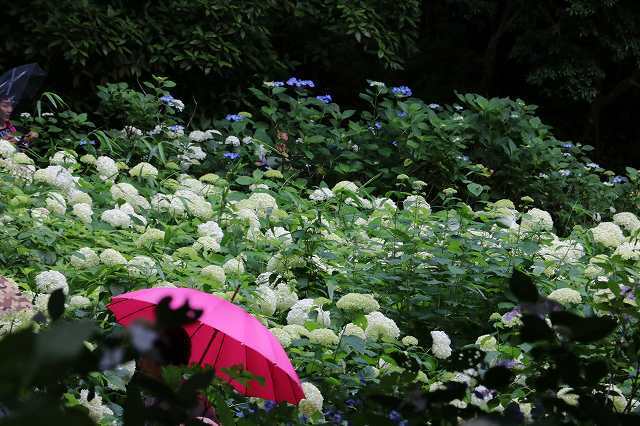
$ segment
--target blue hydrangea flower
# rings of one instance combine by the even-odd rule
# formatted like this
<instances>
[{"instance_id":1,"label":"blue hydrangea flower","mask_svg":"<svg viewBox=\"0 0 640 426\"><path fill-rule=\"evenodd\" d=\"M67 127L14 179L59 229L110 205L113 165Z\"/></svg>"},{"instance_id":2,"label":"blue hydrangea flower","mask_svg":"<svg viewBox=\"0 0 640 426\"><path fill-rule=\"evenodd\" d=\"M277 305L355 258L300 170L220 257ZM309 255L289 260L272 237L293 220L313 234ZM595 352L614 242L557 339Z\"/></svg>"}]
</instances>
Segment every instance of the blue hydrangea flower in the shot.
<instances>
[{"instance_id":1,"label":"blue hydrangea flower","mask_svg":"<svg viewBox=\"0 0 640 426\"><path fill-rule=\"evenodd\" d=\"M266 400L264 403L264 410L267 412L269 412L275 408L277 404L275 401L270 400Z\"/></svg>"},{"instance_id":2,"label":"blue hydrangea flower","mask_svg":"<svg viewBox=\"0 0 640 426\"><path fill-rule=\"evenodd\" d=\"M618 176L620 175L613 177L612 182L614 184L620 184L628 182L628 178L623 176Z\"/></svg>"},{"instance_id":3,"label":"blue hydrangea flower","mask_svg":"<svg viewBox=\"0 0 640 426\"><path fill-rule=\"evenodd\" d=\"M401 415L398 411L394 410L393 410L389 412L388 417L392 422L397 423L401 421L402 420L402 416Z\"/></svg>"},{"instance_id":4,"label":"blue hydrangea flower","mask_svg":"<svg viewBox=\"0 0 640 426\"><path fill-rule=\"evenodd\" d=\"M245 117L243 115L237 114L229 114L224 118L228 121L236 122L244 120Z\"/></svg>"},{"instance_id":5,"label":"blue hydrangea flower","mask_svg":"<svg viewBox=\"0 0 640 426\"><path fill-rule=\"evenodd\" d=\"M171 106L175 99L173 96L169 95L165 95L160 98L160 101L166 105L167 105Z\"/></svg>"},{"instance_id":6,"label":"blue hydrangea flower","mask_svg":"<svg viewBox=\"0 0 640 426\"><path fill-rule=\"evenodd\" d=\"M319 95L321 96L316 96L316 99L326 104L328 104L332 102L332 98L331 95Z\"/></svg>"},{"instance_id":7,"label":"blue hydrangea flower","mask_svg":"<svg viewBox=\"0 0 640 426\"><path fill-rule=\"evenodd\" d=\"M567 177L571 175L573 173L569 170L565 169L561 169L560 171L559 169L559 174L564 177Z\"/></svg>"},{"instance_id":8,"label":"blue hydrangea flower","mask_svg":"<svg viewBox=\"0 0 640 426\"><path fill-rule=\"evenodd\" d=\"M169 130L175 133L179 133L184 131L184 126L178 125L177 124L168 127Z\"/></svg>"},{"instance_id":9,"label":"blue hydrangea flower","mask_svg":"<svg viewBox=\"0 0 640 426\"><path fill-rule=\"evenodd\" d=\"M381 122L377 121L376 121L374 125L376 129L381 129L382 127L382 126Z\"/></svg>"},{"instance_id":10,"label":"blue hydrangea flower","mask_svg":"<svg viewBox=\"0 0 640 426\"><path fill-rule=\"evenodd\" d=\"M439 109L442 107L438 104L436 103L432 103L428 105L428 107L435 110L435 109Z\"/></svg>"},{"instance_id":11,"label":"blue hydrangea flower","mask_svg":"<svg viewBox=\"0 0 640 426\"><path fill-rule=\"evenodd\" d=\"M309 80L300 80L295 77L290 77L286 82L287 85L300 88L301 87L306 87L313 88L315 87L315 83L313 81Z\"/></svg>"},{"instance_id":12,"label":"blue hydrangea flower","mask_svg":"<svg viewBox=\"0 0 640 426\"><path fill-rule=\"evenodd\" d=\"M564 148L569 149L574 148L574 144L569 142L567 143L563 143L560 145Z\"/></svg>"},{"instance_id":13,"label":"blue hydrangea flower","mask_svg":"<svg viewBox=\"0 0 640 426\"><path fill-rule=\"evenodd\" d=\"M600 168L600 165L596 163L590 162L592 163L587 163L585 166L588 168L596 169Z\"/></svg>"},{"instance_id":14,"label":"blue hydrangea flower","mask_svg":"<svg viewBox=\"0 0 640 426\"><path fill-rule=\"evenodd\" d=\"M223 157L229 159L236 159L240 157L240 154L232 152L227 152L223 154Z\"/></svg>"},{"instance_id":15,"label":"blue hydrangea flower","mask_svg":"<svg viewBox=\"0 0 640 426\"><path fill-rule=\"evenodd\" d=\"M399 118L403 118L407 116L407 112L403 111L397 111L397 115Z\"/></svg>"},{"instance_id":16,"label":"blue hydrangea flower","mask_svg":"<svg viewBox=\"0 0 640 426\"><path fill-rule=\"evenodd\" d=\"M391 92L392 90L392 93L399 97L408 97L412 96L412 91L409 87L405 86L398 86L396 87L392 87Z\"/></svg>"},{"instance_id":17,"label":"blue hydrangea flower","mask_svg":"<svg viewBox=\"0 0 640 426\"><path fill-rule=\"evenodd\" d=\"M94 140L90 140L82 139L79 141L79 145L82 146L89 144L90 145L95 145L96 143L96 141Z\"/></svg>"},{"instance_id":18,"label":"blue hydrangea flower","mask_svg":"<svg viewBox=\"0 0 640 426\"><path fill-rule=\"evenodd\" d=\"M286 84L282 81L274 81L273 84L274 87L282 87Z\"/></svg>"}]
</instances>

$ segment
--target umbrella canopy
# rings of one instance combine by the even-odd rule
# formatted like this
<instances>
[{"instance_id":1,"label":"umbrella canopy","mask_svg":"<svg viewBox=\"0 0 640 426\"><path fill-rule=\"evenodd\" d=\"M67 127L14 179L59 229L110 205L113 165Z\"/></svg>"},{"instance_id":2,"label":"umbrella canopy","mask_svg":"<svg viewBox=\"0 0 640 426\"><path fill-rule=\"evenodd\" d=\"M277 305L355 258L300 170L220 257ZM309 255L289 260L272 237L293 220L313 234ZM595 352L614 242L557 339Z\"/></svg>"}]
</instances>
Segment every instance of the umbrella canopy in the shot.
<instances>
[{"instance_id":1,"label":"umbrella canopy","mask_svg":"<svg viewBox=\"0 0 640 426\"><path fill-rule=\"evenodd\" d=\"M280 402L286 401L296 405L304 396L300 381L286 353L275 336L254 317L238 306L214 295L187 288L153 288L130 292L113 297L108 307L114 314L119 323L126 326L139 319L153 321L155 317L155 306L164 298L168 296L172 298L170 306L175 309L188 301L191 308L203 310L203 314L198 321L183 327L190 337L192 346L190 364L197 364L214 367L217 376L228 382L238 391L246 395ZM255 376L264 377L264 385L254 380L246 384L239 383L220 370L238 365Z\"/></svg>"},{"instance_id":2,"label":"umbrella canopy","mask_svg":"<svg viewBox=\"0 0 640 426\"><path fill-rule=\"evenodd\" d=\"M12 100L14 104L18 104L23 100L31 98L36 94L43 82L47 74L38 64L33 63L16 67L4 73L0 78L0 98L8 98Z\"/></svg>"}]
</instances>

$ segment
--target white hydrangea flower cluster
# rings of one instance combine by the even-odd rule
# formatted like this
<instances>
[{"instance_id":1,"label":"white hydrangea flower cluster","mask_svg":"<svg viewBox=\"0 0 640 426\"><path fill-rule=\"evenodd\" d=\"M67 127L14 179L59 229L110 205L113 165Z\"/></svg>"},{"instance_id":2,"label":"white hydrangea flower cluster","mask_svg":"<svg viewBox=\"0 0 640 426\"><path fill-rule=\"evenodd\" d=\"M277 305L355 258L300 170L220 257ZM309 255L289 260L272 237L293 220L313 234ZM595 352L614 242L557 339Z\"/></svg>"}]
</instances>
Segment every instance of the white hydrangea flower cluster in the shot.
<instances>
[{"instance_id":1,"label":"white hydrangea flower cluster","mask_svg":"<svg viewBox=\"0 0 640 426\"><path fill-rule=\"evenodd\" d=\"M152 165L146 162L140 162L129 170L129 175L133 177L154 178L158 177L158 169Z\"/></svg>"},{"instance_id":2,"label":"white hydrangea flower cluster","mask_svg":"<svg viewBox=\"0 0 640 426\"><path fill-rule=\"evenodd\" d=\"M224 284L226 280L226 276L224 268L216 265L209 265L201 269L201 275L210 279L211 279L219 284Z\"/></svg>"},{"instance_id":3,"label":"white hydrangea flower cluster","mask_svg":"<svg viewBox=\"0 0 640 426\"><path fill-rule=\"evenodd\" d=\"M640 229L640 219L634 214L630 212L621 212L613 215L613 222L624 229L628 232L633 233L639 229Z\"/></svg>"},{"instance_id":4,"label":"white hydrangea flower cluster","mask_svg":"<svg viewBox=\"0 0 640 426\"><path fill-rule=\"evenodd\" d=\"M431 350L435 357L441 359L446 359L451 355L452 351L451 346L450 348L451 341L448 335L443 331L432 331L430 332L432 339L432 346Z\"/></svg>"},{"instance_id":5,"label":"white hydrangea flower cluster","mask_svg":"<svg viewBox=\"0 0 640 426\"><path fill-rule=\"evenodd\" d=\"M335 197L334 193L328 188L324 187L323 187L313 191L309 196L309 199L313 201L325 201L327 200Z\"/></svg>"},{"instance_id":6,"label":"white hydrangea flower cluster","mask_svg":"<svg viewBox=\"0 0 640 426\"><path fill-rule=\"evenodd\" d=\"M95 166L98 172L100 179L104 181L108 180L113 181L115 180L119 172L118 168L115 161L109 157L105 156L99 156L95 162Z\"/></svg>"},{"instance_id":7,"label":"white hydrangea flower cluster","mask_svg":"<svg viewBox=\"0 0 640 426\"><path fill-rule=\"evenodd\" d=\"M72 255L70 259L70 263L76 268L83 269L95 267L99 265L100 259L93 249L87 247L81 248Z\"/></svg>"},{"instance_id":8,"label":"white hydrangea flower cluster","mask_svg":"<svg viewBox=\"0 0 640 426\"><path fill-rule=\"evenodd\" d=\"M535 208L532 208L523 215L521 222L520 229L524 232L536 232L553 231L553 221L550 214L546 211Z\"/></svg>"},{"instance_id":9,"label":"white hydrangea flower cluster","mask_svg":"<svg viewBox=\"0 0 640 426\"><path fill-rule=\"evenodd\" d=\"M158 274L158 270L156 262L152 258L145 256L140 255L134 257L127 263L126 267L130 276L133 277L150 277L154 276Z\"/></svg>"},{"instance_id":10,"label":"white hydrangea flower cluster","mask_svg":"<svg viewBox=\"0 0 640 426\"><path fill-rule=\"evenodd\" d=\"M396 339L400 336L400 331L395 321L387 317L382 313L377 310L366 315L367 325L365 332L367 339L376 341L382 338L391 339Z\"/></svg>"},{"instance_id":11,"label":"white hydrangea flower cluster","mask_svg":"<svg viewBox=\"0 0 640 426\"><path fill-rule=\"evenodd\" d=\"M80 392L80 397L78 400L79 404L83 406L88 409L90 418L97 423L101 421L104 417L109 416L113 416L113 411L102 403L102 397L96 393L93 399L88 400L89 391L86 389L82 389Z\"/></svg>"},{"instance_id":12,"label":"white hydrangea flower cluster","mask_svg":"<svg viewBox=\"0 0 640 426\"><path fill-rule=\"evenodd\" d=\"M114 249L104 249L100 255L100 259L101 263L107 266L126 265L128 262L124 256L121 253Z\"/></svg>"},{"instance_id":13,"label":"white hydrangea flower cluster","mask_svg":"<svg viewBox=\"0 0 640 426\"><path fill-rule=\"evenodd\" d=\"M380 309L380 305L371 294L349 293L340 298L336 303L336 305L339 309L347 311L360 311L368 314L374 311L378 311Z\"/></svg>"},{"instance_id":14,"label":"white hydrangea flower cluster","mask_svg":"<svg viewBox=\"0 0 640 426\"><path fill-rule=\"evenodd\" d=\"M76 158L77 156L76 152L64 151L57 151L49 160L50 165L55 165L67 167L73 166L77 164Z\"/></svg>"},{"instance_id":15,"label":"white hydrangea flower cluster","mask_svg":"<svg viewBox=\"0 0 640 426\"><path fill-rule=\"evenodd\" d=\"M608 247L614 248L620 245L624 240L624 236L622 231L619 226L612 222L601 222L595 227L590 230L593 237L596 242Z\"/></svg>"},{"instance_id":16,"label":"white hydrangea flower cluster","mask_svg":"<svg viewBox=\"0 0 640 426\"><path fill-rule=\"evenodd\" d=\"M36 286L39 292L44 293L51 293L58 289L62 289L65 294L68 294L69 288L65 275L57 271L50 270L39 273L35 278Z\"/></svg>"},{"instance_id":17,"label":"white hydrangea flower cluster","mask_svg":"<svg viewBox=\"0 0 640 426\"><path fill-rule=\"evenodd\" d=\"M308 417L310 417L317 412L322 412L323 405L324 399L320 391L316 386L311 383L307 382L302 382L302 389L306 397L299 402L298 407L300 413Z\"/></svg>"},{"instance_id":18,"label":"white hydrangea flower cluster","mask_svg":"<svg viewBox=\"0 0 640 426\"><path fill-rule=\"evenodd\" d=\"M579 292L573 289L569 288L561 288L553 291L548 295L548 299L553 300L564 305L573 304L577 304L582 303L582 298Z\"/></svg>"}]
</instances>

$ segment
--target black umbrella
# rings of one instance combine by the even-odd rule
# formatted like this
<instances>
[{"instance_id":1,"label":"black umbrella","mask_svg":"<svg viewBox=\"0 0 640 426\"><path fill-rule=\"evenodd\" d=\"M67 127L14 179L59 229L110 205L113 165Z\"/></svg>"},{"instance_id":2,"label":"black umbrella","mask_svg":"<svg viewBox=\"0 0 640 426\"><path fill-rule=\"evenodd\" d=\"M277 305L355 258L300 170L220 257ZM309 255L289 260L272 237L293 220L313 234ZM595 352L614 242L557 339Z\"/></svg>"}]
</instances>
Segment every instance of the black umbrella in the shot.
<instances>
[{"instance_id":1,"label":"black umbrella","mask_svg":"<svg viewBox=\"0 0 640 426\"><path fill-rule=\"evenodd\" d=\"M18 104L22 101L33 97L41 86L47 74L38 64L33 63L16 67L4 73L0 78L0 99L10 99L14 104Z\"/></svg>"}]
</instances>

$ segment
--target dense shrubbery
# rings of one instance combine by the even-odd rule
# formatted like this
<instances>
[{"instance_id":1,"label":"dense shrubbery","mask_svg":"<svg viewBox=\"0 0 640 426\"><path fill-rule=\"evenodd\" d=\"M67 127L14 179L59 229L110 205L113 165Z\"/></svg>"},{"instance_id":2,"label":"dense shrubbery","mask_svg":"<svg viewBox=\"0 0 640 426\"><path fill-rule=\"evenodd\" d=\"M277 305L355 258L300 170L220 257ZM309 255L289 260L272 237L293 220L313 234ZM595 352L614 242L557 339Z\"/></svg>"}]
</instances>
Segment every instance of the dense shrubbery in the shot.
<instances>
[{"instance_id":1,"label":"dense shrubbery","mask_svg":"<svg viewBox=\"0 0 640 426\"><path fill-rule=\"evenodd\" d=\"M517 423L630 424L637 419L639 386L638 286L640 250L634 193L638 175L630 168L627 183L588 163L584 147L557 142L524 102L465 95L457 105L440 107L410 97L409 88L391 88L373 81L362 96L372 107L361 111L343 111L319 90L310 95L308 81L292 80L252 90L264 106L258 111L232 113L208 130L185 130L182 102L168 95L173 83L160 79L146 85L146 95L117 84L101 88L101 120L115 128L95 130L86 115L69 113L23 115L22 122L46 135L32 151L22 153L0 140L0 274L16 282L34 302L32 311L2 317L2 334L0 353L10 354L12 344L30 356L5 358L16 364L34 361L34 374L1 390L0 399L14 424L27 424L24 408L38 400L44 413L86 415L104 425L132 418L131 364L113 367L131 358L122 353L111 363L98 362L110 356L119 330L104 308L112 296L137 288L181 286L196 288L228 298L240 286L236 301L266 324L286 349L305 386L307 399L297 407L243 398L218 382L206 390L225 424L310 423L350 424L458 424L458 418ZM43 374L49 356L60 361L60 376ZM23 331L36 311L41 332ZM63 334L67 352L49 343ZM2 378L15 378L15 369L6 364ZM96 321L97 329L78 323L81 318ZM630 207L616 214L614 203Z\"/></svg>"}]
</instances>

